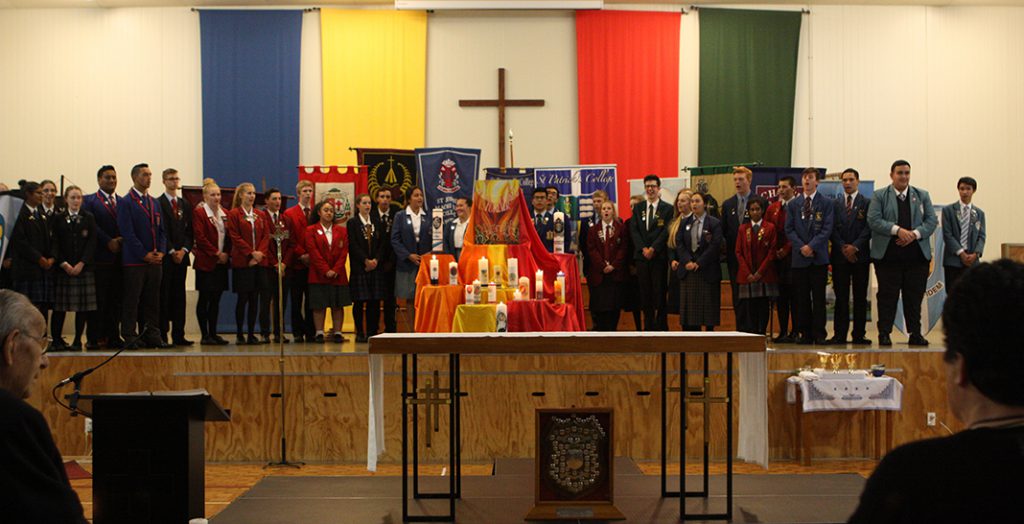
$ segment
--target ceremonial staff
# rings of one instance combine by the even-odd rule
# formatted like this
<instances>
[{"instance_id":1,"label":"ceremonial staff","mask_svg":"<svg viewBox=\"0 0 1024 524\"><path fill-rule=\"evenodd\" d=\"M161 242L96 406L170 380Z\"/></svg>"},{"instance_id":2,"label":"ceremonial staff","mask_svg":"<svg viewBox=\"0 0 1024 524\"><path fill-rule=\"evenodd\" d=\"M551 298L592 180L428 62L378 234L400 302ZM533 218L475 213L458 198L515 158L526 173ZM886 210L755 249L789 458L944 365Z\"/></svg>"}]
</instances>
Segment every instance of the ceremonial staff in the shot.
<instances>
[{"instance_id":1,"label":"ceremonial staff","mask_svg":"<svg viewBox=\"0 0 1024 524\"><path fill-rule=\"evenodd\" d=\"M281 411L280 430L281 458L280 462L271 462L266 467L291 467L298 468L305 463L299 462L294 463L287 461L286 426L285 362L284 351L283 282L284 266L282 252L283 241L290 237L288 229L275 223L274 231L270 236L275 240L277 253L277 262L276 266L278 298L277 302L278 314L278 325L279 365L279 378Z\"/></svg>"}]
</instances>

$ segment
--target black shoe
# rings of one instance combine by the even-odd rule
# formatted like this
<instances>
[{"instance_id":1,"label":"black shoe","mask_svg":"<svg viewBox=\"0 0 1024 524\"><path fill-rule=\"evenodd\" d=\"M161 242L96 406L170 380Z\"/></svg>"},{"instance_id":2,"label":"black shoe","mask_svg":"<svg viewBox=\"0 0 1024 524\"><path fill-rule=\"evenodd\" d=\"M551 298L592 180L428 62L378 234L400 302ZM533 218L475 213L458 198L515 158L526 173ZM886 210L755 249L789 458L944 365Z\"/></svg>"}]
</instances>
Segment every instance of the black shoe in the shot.
<instances>
[{"instance_id":1,"label":"black shoe","mask_svg":"<svg viewBox=\"0 0 1024 524\"><path fill-rule=\"evenodd\" d=\"M218 341L212 337L206 336L207 337L202 337L200 341L200 345L220 345Z\"/></svg>"},{"instance_id":2,"label":"black shoe","mask_svg":"<svg viewBox=\"0 0 1024 524\"><path fill-rule=\"evenodd\" d=\"M273 344L277 344L281 343L286 344L290 343L290 340L286 337L279 337L275 336L273 340Z\"/></svg>"},{"instance_id":3,"label":"black shoe","mask_svg":"<svg viewBox=\"0 0 1024 524\"><path fill-rule=\"evenodd\" d=\"M880 347L885 346L892 346L892 342L889 334L879 334L879 345Z\"/></svg>"},{"instance_id":4,"label":"black shoe","mask_svg":"<svg viewBox=\"0 0 1024 524\"><path fill-rule=\"evenodd\" d=\"M918 334L911 334L908 341L908 346L916 346L927 347L929 344L928 340L923 337L922 335Z\"/></svg>"},{"instance_id":5,"label":"black shoe","mask_svg":"<svg viewBox=\"0 0 1024 524\"><path fill-rule=\"evenodd\" d=\"M365 335L361 334L357 334L355 340L356 343L365 343L367 342L367 338Z\"/></svg>"},{"instance_id":6,"label":"black shoe","mask_svg":"<svg viewBox=\"0 0 1024 524\"><path fill-rule=\"evenodd\" d=\"M137 339L132 341L126 342L122 344L120 349L128 350L131 351L140 349L142 347Z\"/></svg>"},{"instance_id":7,"label":"black shoe","mask_svg":"<svg viewBox=\"0 0 1024 524\"><path fill-rule=\"evenodd\" d=\"M250 345L259 345L260 343L259 339L255 336L251 334L247 336L247 343Z\"/></svg>"},{"instance_id":8,"label":"black shoe","mask_svg":"<svg viewBox=\"0 0 1024 524\"><path fill-rule=\"evenodd\" d=\"M335 332L332 337L332 341L336 343L341 343L345 341L345 337L339 332Z\"/></svg>"},{"instance_id":9,"label":"black shoe","mask_svg":"<svg viewBox=\"0 0 1024 524\"><path fill-rule=\"evenodd\" d=\"M813 340L813 344L819 346L823 346L828 345L831 343L827 340L822 338L818 338Z\"/></svg>"},{"instance_id":10,"label":"black shoe","mask_svg":"<svg viewBox=\"0 0 1024 524\"><path fill-rule=\"evenodd\" d=\"M246 338L242 335L236 335L236 345L242 346L247 345L247 343Z\"/></svg>"},{"instance_id":11,"label":"black shoe","mask_svg":"<svg viewBox=\"0 0 1024 524\"><path fill-rule=\"evenodd\" d=\"M97 350L101 348L100 344L99 343L94 341L91 341L86 343L85 349L88 350Z\"/></svg>"},{"instance_id":12,"label":"black shoe","mask_svg":"<svg viewBox=\"0 0 1024 524\"><path fill-rule=\"evenodd\" d=\"M270 336L268 335L262 335L258 343L264 345L269 345L271 342Z\"/></svg>"},{"instance_id":13,"label":"black shoe","mask_svg":"<svg viewBox=\"0 0 1024 524\"><path fill-rule=\"evenodd\" d=\"M772 339L774 343L787 344L791 344L796 342L795 338L785 334L779 336Z\"/></svg>"},{"instance_id":14,"label":"black shoe","mask_svg":"<svg viewBox=\"0 0 1024 524\"><path fill-rule=\"evenodd\" d=\"M299 344L303 343L308 339L302 335L297 335L293 334L293 339L295 343ZM311 339L308 340L312 341Z\"/></svg>"},{"instance_id":15,"label":"black shoe","mask_svg":"<svg viewBox=\"0 0 1024 524\"><path fill-rule=\"evenodd\" d=\"M51 347L48 351L66 351L68 347L66 342L63 338L59 338L51 341Z\"/></svg>"},{"instance_id":16,"label":"black shoe","mask_svg":"<svg viewBox=\"0 0 1024 524\"><path fill-rule=\"evenodd\" d=\"M869 345L873 342L869 339L865 338L861 337L862 338L857 338L852 341L852 344L857 345Z\"/></svg>"},{"instance_id":17,"label":"black shoe","mask_svg":"<svg viewBox=\"0 0 1024 524\"><path fill-rule=\"evenodd\" d=\"M77 340L67 347L71 350L80 351L82 350L82 344L80 340Z\"/></svg>"},{"instance_id":18,"label":"black shoe","mask_svg":"<svg viewBox=\"0 0 1024 524\"><path fill-rule=\"evenodd\" d=\"M321 334L317 334L314 339L314 343L316 343L321 344L325 342L324 337L325 336Z\"/></svg>"},{"instance_id":19,"label":"black shoe","mask_svg":"<svg viewBox=\"0 0 1024 524\"><path fill-rule=\"evenodd\" d=\"M174 345L179 346L190 346L194 345L194 342L190 340L183 338L179 338L181 339L175 339L173 342Z\"/></svg>"},{"instance_id":20,"label":"black shoe","mask_svg":"<svg viewBox=\"0 0 1024 524\"><path fill-rule=\"evenodd\" d=\"M841 339L835 336L826 341L827 344L832 345L846 345L847 341L845 337Z\"/></svg>"},{"instance_id":21,"label":"black shoe","mask_svg":"<svg viewBox=\"0 0 1024 524\"><path fill-rule=\"evenodd\" d=\"M211 339L218 345L228 345L229 341L218 335L211 335Z\"/></svg>"},{"instance_id":22,"label":"black shoe","mask_svg":"<svg viewBox=\"0 0 1024 524\"><path fill-rule=\"evenodd\" d=\"M107 349L111 349L113 350L120 349L126 345L126 342L120 339L115 339L108 341L106 345Z\"/></svg>"}]
</instances>

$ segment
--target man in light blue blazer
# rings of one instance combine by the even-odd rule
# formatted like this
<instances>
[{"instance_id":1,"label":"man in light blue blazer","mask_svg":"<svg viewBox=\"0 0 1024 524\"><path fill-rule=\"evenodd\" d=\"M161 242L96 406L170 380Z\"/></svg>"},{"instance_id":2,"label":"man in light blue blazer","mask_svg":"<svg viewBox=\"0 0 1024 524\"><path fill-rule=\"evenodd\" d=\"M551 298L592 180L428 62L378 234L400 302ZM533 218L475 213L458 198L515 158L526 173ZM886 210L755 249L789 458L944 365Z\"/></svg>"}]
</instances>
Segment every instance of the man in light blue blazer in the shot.
<instances>
[{"instance_id":1,"label":"man in light blue blazer","mask_svg":"<svg viewBox=\"0 0 1024 524\"><path fill-rule=\"evenodd\" d=\"M944 244L944 253L943 262L947 294L965 270L977 264L983 253L986 235L985 213L971 202L977 187L977 181L971 177L961 177L957 186L960 198L958 202L943 208L942 217Z\"/></svg>"},{"instance_id":2,"label":"man in light blue blazer","mask_svg":"<svg viewBox=\"0 0 1024 524\"><path fill-rule=\"evenodd\" d=\"M868 224L872 231L871 256L875 266L878 283L878 317L879 346L891 346L891 333L899 299L902 294L905 324L909 335L908 344L912 346L927 346L928 342L921 334L921 305L928 279L932 254L930 239L938 223L929 194L920 188L910 186L910 163L904 160L897 160L891 165L890 176L892 184L874 193L868 211Z\"/></svg>"},{"instance_id":3,"label":"man in light blue blazer","mask_svg":"<svg viewBox=\"0 0 1024 524\"><path fill-rule=\"evenodd\" d=\"M817 168L809 167L802 172L803 194L791 200L787 206L785 232L792 245L791 266L795 301L799 312L797 316L801 331L800 344L826 345L826 323L825 292L829 259L828 243L832 233L834 222L834 201L816 191L821 172Z\"/></svg>"}]
</instances>

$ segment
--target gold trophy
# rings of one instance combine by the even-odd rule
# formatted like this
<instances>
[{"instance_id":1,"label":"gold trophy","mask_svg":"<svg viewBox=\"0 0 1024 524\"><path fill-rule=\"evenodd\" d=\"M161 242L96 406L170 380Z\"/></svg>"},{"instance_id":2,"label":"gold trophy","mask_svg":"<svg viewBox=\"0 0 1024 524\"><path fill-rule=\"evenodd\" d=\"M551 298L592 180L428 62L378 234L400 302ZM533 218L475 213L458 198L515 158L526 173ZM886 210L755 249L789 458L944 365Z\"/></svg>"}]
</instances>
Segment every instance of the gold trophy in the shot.
<instances>
[{"instance_id":1,"label":"gold trophy","mask_svg":"<svg viewBox=\"0 0 1024 524\"><path fill-rule=\"evenodd\" d=\"M818 352L819 364L820 362L820 367L823 371L827 369L829 358L829 353L823 352Z\"/></svg>"},{"instance_id":2,"label":"gold trophy","mask_svg":"<svg viewBox=\"0 0 1024 524\"><path fill-rule=\"evenodd\" d=\"M838 373L842 360L842 354L837 353L829 355L829 360L832 366L833 373Z\"/></svg>"},{"instance_id":3,"label":"gold trophy","mask_svg":"<svg viewBox=\"0 0 1024 524\"><path fill-rule=\"evenodd\" d=\"M850 372L854 371L856 365L857 355L854 353L849 353L845 355L845 359L847 364L848 369Z\"/></svg>"}]
</instances>

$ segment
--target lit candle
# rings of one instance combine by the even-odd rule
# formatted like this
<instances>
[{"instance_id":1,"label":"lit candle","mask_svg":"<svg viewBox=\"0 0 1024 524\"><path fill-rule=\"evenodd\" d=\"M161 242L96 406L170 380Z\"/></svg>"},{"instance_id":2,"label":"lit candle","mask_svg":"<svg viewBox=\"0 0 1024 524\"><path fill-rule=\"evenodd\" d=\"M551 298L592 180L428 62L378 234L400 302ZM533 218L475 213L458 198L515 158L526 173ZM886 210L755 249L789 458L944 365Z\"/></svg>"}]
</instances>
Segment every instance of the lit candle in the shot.
<instances>
[{"instance_id":1,"label":"lit candle","mask_svg":"<svg viewBox=\"0 0 1024 524\"><path fill-rule=\"evenodd\" d=\"M523 295L518 288L516 289L515 289L513 293L513 297L514 301L519 301L523 300Z\"/></svg>"},{"instance_id":2,"label":"lit candle","mask_svg":"<svg viewBox=\"0 0 1024 524\"><path fill-rule=\"evenodd\" d=\"M556 276L555 285L555 297L556 303L563 304L566 302L566 285L565 276L563 272L559 271Z\"/></svg>"},{"instance_id":3,"label":"lit candle","mask_svg":"<svg viewBox=\"0 0 1024 524\"><path fill-rule=\"evenodd\" d=\"M502 302L496 306L496 332L502 333L507 331L507 326L508 316L507 308L506 304Z\"/></svg>"},{"instance_id":4,"label":"lit candle","mask_svg":"<svg viewBox=\"0 0 1024 524\"><path fill-rule=\"evenodd\" d=\"M491 280L488 285L488 302L493 303L497 303L497 284Z\"/></svg>"},{"instance_id":5,"label":"lit candle","mask_svg":"<svg viewBox=\"0 0 1024 524\"><path fill-rule=\"evenodd\" d=\"M474 280L472 284L474 300L474 304L480 304L482 296L481 295L481 284L480 280Z\"/></svg>"},{"instance_id":6,"label":"lit candle","mask_svg":"<svg viewBox=\"0 0 1024 524\"><path fill-rule=\"evenodd\" d=\"M543 279L544 275L543 270L537 270L535 277L535 298L538 300L542 300L544 291L543 286Z\"/></svg>"},{"instance_id":7,"label":"lit candle","mask_svg":"<svg viewBox=\"0 0 1024 524\"><path fill-rule=\"evenodd\" d=\"M449 272L448 276L450 285L458 285L458 263L454 261L449 262Z\"/></svg>"},{"instance_id":8,"label":"lit candle","mask_svg":"<svg viewBox=\"0 0 1024 524\"><path fill-rule=\"evenodd\" d=\"M471 305L474 304L474 298L473 294L474 290L473 286L468 283L465 287L465 304Z\"/></svg>"},{"instance_id":9,"label":"lit candle","mask_svg":"<svg viewBox=\"0 0 1024 524\"><path fill-rule=\"evenodd\" d=\"M508 272L508 282L509 286L515 286L519 279L518 262L518 258L507 258Z\"/></svg>"},{"instance_id":10,"label":"lit candle","mask_svg":"<svg viewBox=\"0 0 1024 524\"><path fill-rule=\"evenodd\" d=\"M478 263L479 277L480 282L487 282L490 280L489 271L489 263L486 257L481 257Z\"/></svg>"},{"instance_id":11,"label":"lit candle","mask_svg":"<svg viewBox=\"0 0 1024 524\"><path fill-rule=\"evenodd\" d=\"M518 279L518 289L520 293L524 300L530 296L529 280L527 276L523 276Z\"/></svg>"},{"instance_id":12,"label":"lit candle","mask_svg":"<svg viewBox=\"0 0 1024 524\"><path fill-rule=\"evenodd\" d=\"M431 285L438 285L439 277L439 262L436 256L432 254L429 264L430 281Z\"/></svg>"}]
</instances>

